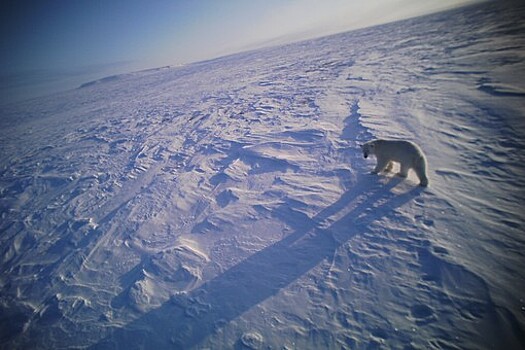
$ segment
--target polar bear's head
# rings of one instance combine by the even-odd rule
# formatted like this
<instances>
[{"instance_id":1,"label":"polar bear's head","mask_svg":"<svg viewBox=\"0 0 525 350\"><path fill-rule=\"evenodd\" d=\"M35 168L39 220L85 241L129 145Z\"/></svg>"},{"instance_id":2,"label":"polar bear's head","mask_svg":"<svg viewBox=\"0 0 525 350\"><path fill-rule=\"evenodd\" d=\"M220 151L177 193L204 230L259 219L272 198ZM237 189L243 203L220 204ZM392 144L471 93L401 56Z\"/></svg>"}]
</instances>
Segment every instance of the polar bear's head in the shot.
<instances>
[{"instance_id":1,"label":"polar bear's head","mask_svg":"<svg viewBox=\"0 0 525 350\"><path fill-rule=\"evenodd\" d=\"M365 159L371 154L375 154L375 150L376 146L375 141L371 141L367 142L360 146L363 152L363 155Z\"/></svg>"}]
</instances>

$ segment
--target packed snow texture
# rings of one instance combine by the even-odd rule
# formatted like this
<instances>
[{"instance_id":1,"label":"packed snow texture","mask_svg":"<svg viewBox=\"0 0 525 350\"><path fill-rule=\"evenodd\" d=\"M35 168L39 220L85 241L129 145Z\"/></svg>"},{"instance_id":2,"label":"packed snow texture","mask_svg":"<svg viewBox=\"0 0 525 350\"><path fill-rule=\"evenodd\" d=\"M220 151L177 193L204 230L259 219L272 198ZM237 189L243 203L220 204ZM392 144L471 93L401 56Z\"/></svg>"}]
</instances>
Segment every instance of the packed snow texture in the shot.
<instances>
[{"instance_id":1,"label":"packed snow texture","mask_svg":"<svg viewBox=\"0 0 525 350\"><path fill-rule=\"evenodd\" d=\"M294 44L239 54L177 68L165 68L115 76L86 84L76 90L1 108L0 163L0 340L1 348L180 349L517 349L525 347L525 243L523 209L525 194L525 11L522 3L495 2ZM358 145L374 138L407 139L419 144L428 158L430 188L420 188L413 172L406 180L391 174L371 175L375 160L363 158Z\"/></svg>"}]
</instances>

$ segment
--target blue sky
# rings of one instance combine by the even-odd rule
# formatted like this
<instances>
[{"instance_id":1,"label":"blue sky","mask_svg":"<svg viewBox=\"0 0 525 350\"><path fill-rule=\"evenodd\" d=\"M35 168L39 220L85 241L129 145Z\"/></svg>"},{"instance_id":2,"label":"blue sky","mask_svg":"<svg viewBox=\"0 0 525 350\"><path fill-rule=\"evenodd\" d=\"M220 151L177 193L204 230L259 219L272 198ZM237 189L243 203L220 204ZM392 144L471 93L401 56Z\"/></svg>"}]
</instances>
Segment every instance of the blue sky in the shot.
<instances>
[{"instance_id":1,"label":"blue sky","mask_svg":"<svg viewBox=\"0 0 525 350\"><path fill-rule=\"evenodd\" d=\"M158 0L14 0L9 4L3 1L0 7L0 76L2 80L1 92L6 92L17 97L33 85L35 92L40 85L55 83L56 87L77 84L74 78L79 79L167 65L173 65L206 59L257 47L269 42L285 42L353 29L419 15L465 4L470 0L225 0L180 0L176 1Z\"/></svg>"}]
</instances>

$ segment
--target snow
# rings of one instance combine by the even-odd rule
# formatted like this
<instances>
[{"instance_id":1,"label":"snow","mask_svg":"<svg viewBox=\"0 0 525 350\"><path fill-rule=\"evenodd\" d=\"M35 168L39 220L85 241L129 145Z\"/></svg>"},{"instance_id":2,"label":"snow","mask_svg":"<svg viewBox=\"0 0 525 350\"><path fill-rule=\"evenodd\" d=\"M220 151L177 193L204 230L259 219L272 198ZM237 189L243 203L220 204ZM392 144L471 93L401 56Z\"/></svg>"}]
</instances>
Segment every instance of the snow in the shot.
<instances>
[{"instance_id":1,"label":"snow","mask_svg":"<svg viewBox=\"0 0 525 350\"><path fill-rule=\"evenodd\" d=\"M0 260L0 343L2 348L74 348L353 349L477 349L525 347L525 242L522 209L525 197L525 99L525 46L524 5L495 2L284 46L249 52L184 66L119 75L86 84L76 90L1 107L0 164ZM390 174L370 175L375 160L363 159L358 144L379 137L416 141L428 156L430 187L421 189L413 172L405 180Z\"/></svg>"}]
</instances>

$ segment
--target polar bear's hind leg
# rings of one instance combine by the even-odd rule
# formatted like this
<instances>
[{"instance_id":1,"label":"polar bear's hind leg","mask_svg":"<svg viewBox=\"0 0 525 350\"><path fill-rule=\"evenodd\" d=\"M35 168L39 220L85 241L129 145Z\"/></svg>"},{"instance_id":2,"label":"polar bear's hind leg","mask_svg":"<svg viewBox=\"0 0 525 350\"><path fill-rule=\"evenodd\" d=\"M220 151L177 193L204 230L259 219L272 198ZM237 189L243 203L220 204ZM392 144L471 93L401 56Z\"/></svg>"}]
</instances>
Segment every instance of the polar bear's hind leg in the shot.
<instances>
[{"instance_id":1,"label":"polar bear's hind leg","mask_svg":"<svg viewBox=\"0 0 525 350\"><path fill-rule=\"evenodd\" d=\"M429 182L426 173L426 161L423 155L422 157L420 157L415 165L414 170L416 173L420 181L420 186L424 187L428 186Z\"/></svg>"}]
</instances>

